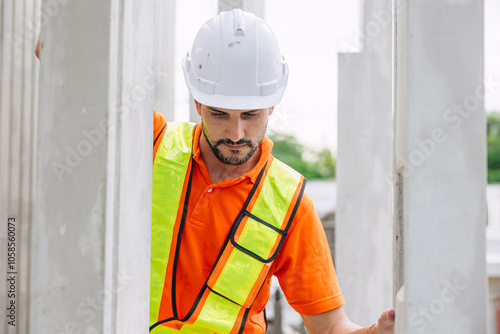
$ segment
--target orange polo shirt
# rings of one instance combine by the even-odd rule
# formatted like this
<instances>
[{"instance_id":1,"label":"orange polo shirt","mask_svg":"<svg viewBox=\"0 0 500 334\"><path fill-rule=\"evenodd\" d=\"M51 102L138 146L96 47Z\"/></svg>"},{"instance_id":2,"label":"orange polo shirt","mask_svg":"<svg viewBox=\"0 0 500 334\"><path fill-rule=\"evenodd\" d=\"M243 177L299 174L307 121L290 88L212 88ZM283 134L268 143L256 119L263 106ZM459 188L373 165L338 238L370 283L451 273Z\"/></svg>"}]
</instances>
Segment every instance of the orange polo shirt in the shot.
<instances>
[{"instance_id":1,"label":"orange polo shirt","mask_svg":"<svg viewBox=\"0 0 500 334\"><path fill-rule=\"evenodd\" d=\"M252 188L262 167L273 159L271 154L272 142L266 136L260 145L261 153L260 160L252 170L238 178L212 183L207 169L200 152L199 141L202 126L198 126L195 135L193 150L194 163L192 185L184 231L182 236L177 271L177 305L180 318L185 317L207 279L232 225L241 208L231 204L245 200ZM313 315L331 310L343 305L344 301L340 291L324 230L309 196L304 194L280 254L274 262L264 285L251 308L245 328L244 333L264 333L267 327L263 312L270 295L271 275L277 276L281 287L290 305L299 313L306 315ZM154 156L163 137L167 124L163 115L155 111L154 138Z\"/></svg>"}]
</instances>

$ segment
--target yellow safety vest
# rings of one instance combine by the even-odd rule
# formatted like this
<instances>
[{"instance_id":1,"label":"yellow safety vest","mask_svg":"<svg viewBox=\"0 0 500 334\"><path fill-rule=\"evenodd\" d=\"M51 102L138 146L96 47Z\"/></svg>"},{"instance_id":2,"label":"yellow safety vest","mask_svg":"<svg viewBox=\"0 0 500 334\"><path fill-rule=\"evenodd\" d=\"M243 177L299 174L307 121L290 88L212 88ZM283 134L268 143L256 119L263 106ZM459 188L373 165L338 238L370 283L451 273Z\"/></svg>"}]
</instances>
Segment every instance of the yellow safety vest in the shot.
<instances>
[{"instance_id":1,"label":"yellow safety vest","mask_svg":"<svg viewBox=\"0 0 500 334\"><path fill-rule=\"evenodd\" d=\"M150 287L150 333L242 333L252 304L265 281L266 277L284 242L303 193L306 180L298 173L274 158L265 176L266 165L262 170L240 213L232 226L230 233L208 278L190 311L183 319L178 319L175 295L175 275L180 242L187 212L187 206L192 179L192 147L194 131L194 123L168 123L166 132L158 149L153 167L153 190L151 276ZM173 314L167 318L162 317L161 300L171 303Z\"/></svg>"}]
</instances>

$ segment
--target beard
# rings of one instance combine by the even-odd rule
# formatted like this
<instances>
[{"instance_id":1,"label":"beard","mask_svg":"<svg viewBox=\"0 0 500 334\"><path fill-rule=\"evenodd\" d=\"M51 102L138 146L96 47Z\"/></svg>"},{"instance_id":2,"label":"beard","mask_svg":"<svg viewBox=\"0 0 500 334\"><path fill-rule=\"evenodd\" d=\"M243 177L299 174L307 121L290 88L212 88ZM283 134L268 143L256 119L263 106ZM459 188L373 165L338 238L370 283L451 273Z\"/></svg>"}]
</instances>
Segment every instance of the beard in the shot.
<instances>
[{"instance_id":1,"label":"beard","mask_svg":"<svg viewBox=\"0 0 500 334\"><path fill-rule=\"evenodd\" d=\"M211 139L207 129L203 120L202 121L202 131L212 151L219 161L225 164L230 165L239 165L243 164L249 160L254 154L258 148L264 137L266 132L267 126L267 122L263 132L259 136L258 140L255 143L248 139L242 139L236 142L234 142L227 138L218 140L214 142ZM231 154L226 155L220 150L219 146L224 144L229 145L235 146L239 146L244 145L250 148L249 152L245 156L240 156L242 150L230 150Z\"/></svg>"}]
</instances>

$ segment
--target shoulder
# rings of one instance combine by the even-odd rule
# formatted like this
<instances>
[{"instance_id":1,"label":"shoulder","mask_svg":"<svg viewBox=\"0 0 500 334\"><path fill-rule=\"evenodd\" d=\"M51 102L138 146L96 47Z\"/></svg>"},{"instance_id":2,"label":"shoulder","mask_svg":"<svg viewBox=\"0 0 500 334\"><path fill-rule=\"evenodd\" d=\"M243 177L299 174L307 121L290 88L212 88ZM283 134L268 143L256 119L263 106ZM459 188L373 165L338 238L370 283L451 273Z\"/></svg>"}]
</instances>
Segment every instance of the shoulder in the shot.
<instances>
[{"instance_id":1,"label":"shoulder","mask_svg":"<svg viewBox=\"0 0 500 334\"><path fill-rule=\"evenodd\" d=\"M156 155L160 142L161 142L166 129L167 125L166 119L164 115L154 110L154 133L153 140L154 138L153 147L153 160L155 159Z\"/></svg>"},{"instance_id":2,"label":"shoulder","mask_svg":"<svg viewBox=\"0 0 500 334\"><path fill-rule=\"evenodd\" d=\"M294 220L293 225L302 224L310 225L313 224L321 226L321 222L316 210L314 206L313 200L311 199L309 195L304 192L298 207L296 215Z\"/></svg>"},{"instance_id":3,"label":"shoulder","mask_svg":"<svg viewBox=\"0 0 500 334\"><path fill-rule=\"evenodd\" d=\"M324 229L311 199L308 195L304 194L298 208L297 213L287 236L282 250L275 263L274 273L277 277L290 305L298 312L306 315L322 313L342 306L344 301L339 288L332 259L331 253Z\"/></svg>"},{"instance_id":4,"label":"shoulder","mask_svg":"<svg viewBox=\"0 0 500 334\"><path fill-rule=\"evenodd\" d=\"M166 124L166 120L165 116L161 113L154 110L154 128L156 132L157 127L161 127Z\"/></svg>"}]
</instances>

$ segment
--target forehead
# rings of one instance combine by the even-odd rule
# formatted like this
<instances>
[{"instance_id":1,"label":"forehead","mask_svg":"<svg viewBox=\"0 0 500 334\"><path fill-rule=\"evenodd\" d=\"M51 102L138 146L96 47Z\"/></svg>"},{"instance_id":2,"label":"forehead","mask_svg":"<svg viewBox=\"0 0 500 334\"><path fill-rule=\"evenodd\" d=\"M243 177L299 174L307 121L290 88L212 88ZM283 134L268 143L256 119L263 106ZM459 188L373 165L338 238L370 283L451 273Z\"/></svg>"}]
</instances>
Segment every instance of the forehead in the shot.
<instances>
[{"instance_id":1,"label":"forehead","mask_svg":"<svg viewBox=\"0 0 500 334\"><path fill-rule=\"evenodd\" d=\"M243 110L237 109L230 109L220 108L203 105L204 108L210 111L227 113L230 114L235 114L252 112L256 112L264 109L247 109Z\"/></svg>"}]
</instances>

